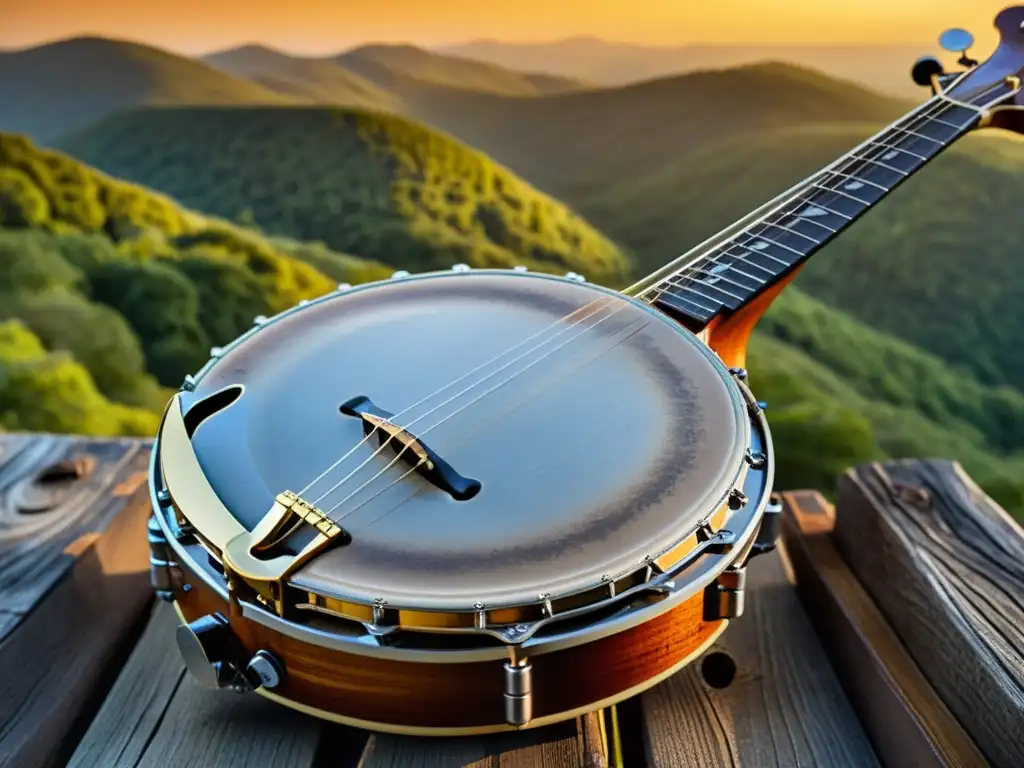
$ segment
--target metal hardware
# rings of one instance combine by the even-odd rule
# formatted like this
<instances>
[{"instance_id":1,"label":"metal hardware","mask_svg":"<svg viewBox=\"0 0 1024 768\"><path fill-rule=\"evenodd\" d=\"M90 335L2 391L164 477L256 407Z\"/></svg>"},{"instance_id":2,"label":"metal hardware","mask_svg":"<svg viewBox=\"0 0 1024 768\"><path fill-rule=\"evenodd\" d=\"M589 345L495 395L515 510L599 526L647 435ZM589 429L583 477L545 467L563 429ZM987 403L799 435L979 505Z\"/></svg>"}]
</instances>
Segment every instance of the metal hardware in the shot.
<instances>
[{"instance_id":1,"label":"metal hardware","mask_svg":"<svg viewBox=\"0 0 1024 768\"><path fill-rule=\"evenodd\" d=\"M190 392L194 391L196 384L194 377L190 373L184 377L183 382L180 388L183 391Z\"/></svg>"},{"instance_id":2,"label":"metal hardware","mask_svg":"<svg viewBox=\"0 0 1024 768\"><path fill-rule=\"evenodd\" d=\"M505 718L508 725L521 726L528 724L532 718L532 666L528 660L522 659L516 663L506 662L504 666L504 690Z\"/></svg>"},{"instance_id":3,"label":"metal hardware","mask_svg":"<svg viewBox=\"0 0 1024 768\"><path fill-rule=\"evenodd\" d=\"M350 283L338 283L336 290L338 292L344 292L348 290L352 287Z\"/></svg>"},{"instance_id":4,"label":"metal hardware","mask_svg":"<svg viewBox=\"0 0 1024 768\"><path fill-rule=\"evenodd\" d=\"M744 607L744 593L746 577L745 568L724 570L705 590L704 599L704 621L711 621L736 618L742 615Z\"/></svg>"},{"instance_id":5,"label":"metal hardware","mask_svg":"<svg viewBox=\"0 0 1024 768\"><path fill-rule=\"evenodd\" d=\"M520 272L527 272L528 270L529 269L525 266L521 265L517 265L513 267L513 271Z\"/></svg>"},{"instance_id":6,"label":"metal hardware","mask_svg":"<svg viewBox=\"0 0 1024 768\"><path fill-rule=\"evenodd\" d=\"M272 689L278 686L284 677L284 671L281 662L272 654L265 650L258 650L246 666L247 676L255 687L262 687L268 689Z\"/></svg>"},{"instance_id":7,"label":"metal hardware","mask_svg":"<svg viewBox=\"0 0 1024 768\"><path fill-rule=\"evenodd\" d=\"M228 687L237 675L237 669L230 663L237 652L237 643L226 617L219 613L201 617L186 625L181 625L177 628L176 637L177 646L188 671L205 687L215 689Z\"/></svg>"},{"instance_id":8,"label":"metal hardware","mask_svg":"<svg viewBox=\"0 0 1024 768\"><path fill-rule=\"evenodd\" d=\"M452 266L451 270L455 272L466 272L471 270L471 267L466 264L460 263Z\"/></svg>"},{"instance_id":9,"label":"metal hardware","mask_svg":"<svg viewBox=\"0 0 1024 768\"><path fill-rule=\"evenodd\" d=\"M768 408L768 403L765 401L757 401L756 404L761 411L766 411Z\"/></svg>"},{"instance_id":10,"label":"metal hardware","mask_svg":"<svg viewBox=\"0 0 1024 768\"><path fill-rule=\"evenodd\" d=\"M252 322L256 326L261 326L268 322L269 318L264 315L257 315Z\"/></svg>"},{"instance_id":11,"label":"metal hardware","mask_svg":"<svg viewBox=\"0 0 1024 768\"><path fill-rule=\"evenodd\" d=\"M728 505L730 509L735 510L739 509L748 503L749 499L743 491L737 488L730 492L728 500Z\"/></svg>"},{"instance_id":12,"label":"metal hardware","mask_svg":"<svg viewBox=\"0 0 1024 768\"><path fill-rule=\"evenodd\" d=\"M391 279L398 279L410 276L410 272L406 270L397 270L392 274Z\"/></svg>"},{"instance_id":13,"label":"metal hardware","mask_svg":"<svg viewBox=\"0 0 1024 768\"><path fill-rule=\"evenodd\" d=\"M578 282L586 282L586 278L582 275L578 273L570 271L571 272L566 273L565 278L571 281Z\"/></svg>"},{"instance_id":14,"label":"metal hardware","mask_svg":"<svg viewBox=\"0 0 1024 768\"><path fill-rule=\"evenodd\" d=\"M765 465L767 458L764 453L752 451L748 449L745 455L745 460L752 469L762 469Z\"/></svg>"},{"instance_id":15,"label":"metal hardware","mask_svg":"<svg viewBox=\"0 0 1024 768\"><path fill-rule=\"evenodd\" d=\"M778 497L772 496L765 508L749 557L752 557L776 550L777 542L781 529L782 511L782 504Z\"/></svg>"},{"instance_id":16,"label":"metal hardware","mask_svg":"<svg viewBox=\"0 0 1024 768\"><path fill-rule=\"evenodd\" d=\"M741 367L734 367L729 369L730 374L734 376L741 381L746 380L748 375L747 370Z\"/></svg>"},{"instance_id":17,"label":"metal hardware","mask_svg":"<svg viewBox=\"0 0 1024 768\"><path fill-rule=\"evenodd\" d=\"M302 307L307 305L311 302L307 299L301 299L297 304L298 307Z\"/></svg>"},{"instance_id":18,"label":"metal hardware","mask_svg":"<svg viewBox=\"0 0 1024 768\"><path fill-rule=\"evenodd\" d=\"M165 489L160 489L156 494L156 498L160 507L165 508L169 506L171 502L171 497L169 491Z\"/></svg>"},{"instance_id":19,"label":"metal hardware","mask_svg":"<svg viewBox=\"0 0 1024 768\"><path fill-rule=\"evenodd\" d=\"M151 577L151 586L161 599L168 600L173 584L170 568L178 568L178 563L172 559L172 551L155 516L150 516L147 527L147 535L150 552L149 560Z\"/></svg>"},{"instance_id":20,"label":"metal hardware","mask_svg":"<svg viewBox=\"0 0 1024 768\"><path fill-rule=\"evenodd\" d=\"M277 496L272 507L251 532L243 533L228 541L223 552L223 563L228 580L239 579L255 591L260 602L283 616L285 611L285 578L330 544L344 544L351 541L351 536L317 507L307 502L291 491L285 491ZM296 555L281 554L273 557L273 549L297 530L303 521L317 531L313 539Z\"/></svg>"},{"instance_id":21,"label":"metal hardware","mask_svg":"<svg viewBox=\"0 0 1024 768\"><path fill-rule=\"evenodd\" d=\"M940 77L945 74L944 67L937 57L928 55L921 57L914 63L911 69L911 76L915 84L922 86L929 86L933 85L933 78Z\"/></svg>"},{"instance_id":22,"label":"metal hardware","mask_svg":"<svg viewBox=\"0 0 1024 768\"><path fill-rule=\"evenodd\" d=\"M211 348L209 353L211 358L218 359L223 356L224 348L217 346Z\"/></svg>"}]
</instances>

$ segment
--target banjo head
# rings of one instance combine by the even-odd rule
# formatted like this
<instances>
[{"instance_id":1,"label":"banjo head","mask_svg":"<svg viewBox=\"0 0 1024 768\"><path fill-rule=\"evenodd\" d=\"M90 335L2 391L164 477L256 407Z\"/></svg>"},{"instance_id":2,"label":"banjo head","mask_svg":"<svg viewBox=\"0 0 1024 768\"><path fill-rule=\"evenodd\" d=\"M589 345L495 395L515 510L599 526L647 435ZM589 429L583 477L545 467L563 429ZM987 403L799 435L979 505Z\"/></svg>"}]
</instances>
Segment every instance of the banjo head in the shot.
<instances>
[{"instance_id":1,"label":"banjo head","mask_svg":"<svg viewBox=\"0 0 1024 768\"><path fill-rule=\"evenodd\" d=\"M287 579L291 585L344 605L380 605L422 612L469 612L516 607L579 594L621 578L670 553L724 505L742 481L751 428L743 396L724 364L693 335L647 305L594 285L528 273L476 271L408 277L339 292L276 317L227 348L179 398L193 451L207 482L241 527L252 532L283 491L292 491L323 512L352 538L309 559ZM460 501L365 432L362 418L342 411L343 404L365 396L461 476L480 483L476 494ZM184 508L182 514L205 536L201 517ZM206 536L217 550L227 543Z\"/></svg>"}]
</instances>

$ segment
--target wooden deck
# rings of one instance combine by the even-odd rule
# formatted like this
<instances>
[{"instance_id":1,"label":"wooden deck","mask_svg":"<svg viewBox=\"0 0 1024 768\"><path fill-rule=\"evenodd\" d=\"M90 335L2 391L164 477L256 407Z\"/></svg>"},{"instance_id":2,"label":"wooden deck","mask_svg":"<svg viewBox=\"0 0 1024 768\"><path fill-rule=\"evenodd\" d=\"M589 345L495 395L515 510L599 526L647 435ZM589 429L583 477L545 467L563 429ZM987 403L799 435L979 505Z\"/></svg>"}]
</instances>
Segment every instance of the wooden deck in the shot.
<instances>
[{"instance_id":1,"label":"wooden deck","mask_svg":"<svg viewBox=\"0 0 1024 768\"><path fill-rule=\"evenodd\" d=\"M480 738L425 739L371 734L307 717L255 696L203 690L186 674L174 646L175 611L152 596L149 584L145 481L148 441L0 434L0 768L72 765L83 768L135 767L440 768L469 766L571 768L686 768L693 766L1024 766L1024 534L951 463L905 462L856 468L840 480L838 515L817 492L785 493L784 542L777 552L754 559L749 568L745 612L701 659L659 686L617 707L557 726Z\"/></svg>"}]
</instances>

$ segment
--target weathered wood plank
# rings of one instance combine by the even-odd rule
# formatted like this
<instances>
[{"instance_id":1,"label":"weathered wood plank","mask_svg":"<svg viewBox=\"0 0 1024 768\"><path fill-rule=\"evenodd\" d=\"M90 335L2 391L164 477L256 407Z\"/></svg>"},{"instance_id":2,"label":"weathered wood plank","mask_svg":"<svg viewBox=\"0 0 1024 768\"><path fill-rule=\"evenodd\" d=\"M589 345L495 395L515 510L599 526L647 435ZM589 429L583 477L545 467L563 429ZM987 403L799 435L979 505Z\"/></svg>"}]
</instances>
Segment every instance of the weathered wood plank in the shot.
<instances>
[{"instance_id":1,"label":"weathered wood plank","mask_svg":"<svg viewBox=\"0 0 1024 768\"><path fill-rule=\"evenodd\" d=\"M91 439L42 435L0 435L0 602L5 608L0 627L0 680L0 767L32 768L61 762L82 723L100 703L94 694L104 688L151 597L145 526L150 511L144 487L149 441Z\"/></svg>"},{"instance_id":2,"label":"weathered wood plank","mask_svg":"<svg viewBox=\"0 0 1024 768\"><path fill-rule=\"evenodd\" d=\"M907 461L860 466L840 479L834 540L840 553L876 603L936 691L993 765L1018 768L1024 764L1024 599L1024 534L1005 512L983 494L957 464L945 461Z\"/></svg>"},{"instance_id":3,"label":"weathered wood plank","mask_svg":"<svg viewBox=\"0 0 1024 768\"><path fill-rule=\"evenodd\" d=\"M147 628L69 763L69 768L138 768L186 765L192 768L231 768L254 765L285 768L308 768L322 763L337 768L356 765L365 737L360 732L316 720L251 694L239 696L228 691L209 691L200 687L186 672L175 645L175 629L179 621L171 605L157 603ZM331 759L318 763L321 752Z\"/></svg>"},{"instance_id":4,"label":"weathered wood plank","mask_svg":"<svg viewBox=\"0 0 1024 768\"><path fill-rule=\"evenodd\" d=\"M358 768L607 768L608 762L601 734L600 714L592 713L584 717L551 726L505 734L445 739L403 737L387 735L374 735L370 737Z\"/></svg>"},{"instance_id":5,"label":"weathered wood plank","mask_svg":"<svg viewBox=\"0 0 1024 768\"><path fill-rule=\"evenodd\" d=\"M701 768L727 766L827 765L831 768L872 766L878 763L870 744L839 683L787 576L781 555L772 553L754 559L748 567L745 613L725 630L716 647L703 658L643 695L641 703L649 768ZM725 688L712 688L705 680L712 670L713 653L725 653L735 661L736 676Z\"/></svg>"},{"instance_id":6,"label":"weathered wood plank","mask_svg":"<svg viewBox=\"0 0 1024 768\"><path fill-rule=\"evenodd\" d=\"M985 766L985 758L932 688L877 607L837 552L830 537L835 518L834 511L821 494L811 491L782 493L784 507L783 538L796 576L798 591L821 641L880 758L886 765L943 766Z\"/></svg>"}]
</instances>

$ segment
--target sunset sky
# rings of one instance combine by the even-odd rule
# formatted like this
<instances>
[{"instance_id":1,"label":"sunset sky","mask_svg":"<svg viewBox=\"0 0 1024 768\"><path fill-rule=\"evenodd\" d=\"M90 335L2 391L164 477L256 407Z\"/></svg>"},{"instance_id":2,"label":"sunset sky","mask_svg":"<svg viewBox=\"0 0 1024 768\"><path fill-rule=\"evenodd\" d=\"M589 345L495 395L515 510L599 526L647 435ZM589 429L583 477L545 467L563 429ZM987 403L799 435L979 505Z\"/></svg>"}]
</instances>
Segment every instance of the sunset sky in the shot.
<instances>
[{"instance_id":1,"label":"sunset sky","mask_svg":"<svg viewBox=\"0 0 1024 768\"><path fill-rule=\"evenodd\" d=\"M484 37L513 41L543 41L588 34L615 41L665 45L691 43L827 43L904 42L931 45L940 31L949 26L966 26L978 39L978 53L987 52L996 41L991 21L1008 0L805 0L465 0L127 0L0 0L0 48L21 48L64 37L91 34L133 39L191 55L248 42L258 42L298 53L329 53L366 41L389 41L436 45Z\"/></svg>"}]
</instances>

